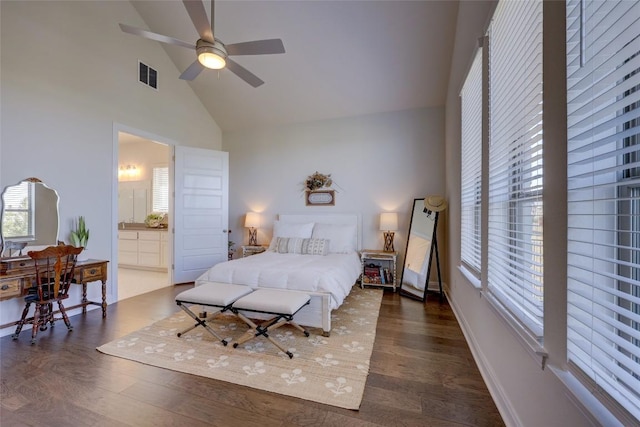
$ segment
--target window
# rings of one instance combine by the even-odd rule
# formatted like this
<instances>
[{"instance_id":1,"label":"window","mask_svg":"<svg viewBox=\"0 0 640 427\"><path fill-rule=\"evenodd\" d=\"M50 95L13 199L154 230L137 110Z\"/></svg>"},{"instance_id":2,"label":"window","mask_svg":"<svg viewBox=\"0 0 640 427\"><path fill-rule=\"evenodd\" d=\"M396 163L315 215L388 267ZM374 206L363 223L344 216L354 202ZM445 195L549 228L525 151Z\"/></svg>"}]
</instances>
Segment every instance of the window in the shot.
<instances>
[{"instance_id":1,"label":"window","mask_svg":"<svg viewBox=\"0 0 640 427\"><path fill-rule=\"evenodd\" d=\"M3 236L5 239L20 240L31 240L35 239L34 220L35 205L34 188L34 184L23 180L19 185L8 187L3 196L4 206L4 215L2 221Z\"/></svg>"},{"instance_id":2,"label":"window","mask_svg":"<svg viewBox=\"0 0 640 427\"><path fill-rule=\"evenodd\" d=\"M467 269L479 277L481 269L481 190L482 158L482 50L478 50L460 94L461 98L461 260Z\"/></svg>"},{"instance_id":3,"label":"window","mask_svg":"<svg viewBox=\"0 0 640 427\"><path fill-rule=\"evenodd\" d=\"M587 2L572 0L567 2L567 23L568 183L567 355L572 370L587 378L587 382L607 401L612 399L636 420L640 419L640 9L639 2Z\"/></svg>"},{"instance_id":4,"label":"window","mask_svg":"<svg viewBox=\"0 0 640 427\"><path fill-rule=\"evenodd\" d=\"M152 212L168 213L169 209L169 180L168 167L153 167L152 184Z\"/></svg>"},{"instance_id":5,"label":"window","mask_svg":"<svg viewBox=\"0 0 640 427\"><path fill-rule=\"evenodd\" d=\"M542 217L543 213L542 194L543 183L542 154L543 147L542 132L542 1L503 1L498 4L488 31L489 45L489 89L488 236L487 287L491 299L536 342L541 344L543 335L543 286Z\"/></svg>"}]
</instances>

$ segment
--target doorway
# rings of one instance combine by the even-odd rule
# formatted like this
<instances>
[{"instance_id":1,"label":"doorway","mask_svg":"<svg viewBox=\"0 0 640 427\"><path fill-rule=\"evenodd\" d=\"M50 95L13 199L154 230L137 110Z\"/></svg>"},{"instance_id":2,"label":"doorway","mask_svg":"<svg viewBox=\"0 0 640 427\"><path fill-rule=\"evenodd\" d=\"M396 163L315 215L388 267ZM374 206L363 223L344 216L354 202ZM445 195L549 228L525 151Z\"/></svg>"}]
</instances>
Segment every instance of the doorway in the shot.
<instances>
[{"instance_id":1,"label":"doorway","mask_svg":"<svg viewBox=\"0 0 640 427\"><path fill-rule=\"evenodd\" d=\"M171 148L167 145L123 131L118 131L118 200L117 244L118 262L117 269L118 301L162 288L171 286L170 268L172 244L168 229L170 211L169 194L169 165L171 161Z\"/></svg>"}]
</instances>

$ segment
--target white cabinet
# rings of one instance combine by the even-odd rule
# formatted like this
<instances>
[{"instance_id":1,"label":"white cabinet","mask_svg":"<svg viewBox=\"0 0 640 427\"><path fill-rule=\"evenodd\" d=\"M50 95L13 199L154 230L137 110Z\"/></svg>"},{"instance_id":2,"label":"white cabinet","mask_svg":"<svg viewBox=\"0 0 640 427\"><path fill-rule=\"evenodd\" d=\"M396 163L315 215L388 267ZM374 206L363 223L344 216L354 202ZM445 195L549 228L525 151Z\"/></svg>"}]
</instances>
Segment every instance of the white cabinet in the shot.
<instances>
[{"instance_id":1,"label":"white cabinet","mask_svg":"<svg viewBox=\"0 0 640 427\"><path fill-rule=\"evenodd\" d=\"M160 233L160 266L167 269L170 263L169 256L169 245L168 232Z\"/></svg>"},{"instance_id":2,"label":"white cabinet","mask_svg":"<svg viewBox=\"0 0 640 427\"><path fill-rule=\"evenodd\" d=\"M128 265L138 265L138 252L137 231L119 231L118 236L118 259L119 264Z\"/></svg>"},{"instance_id":3,"label":"white cabinet","mask_svg":"<svg viewBox=\"0 0 640 427\"><path fill-rule=\"evenodd\" d=\"M130 267L135 267L155 269L167 269L167 231L153 230L142 230L138 231L130 230L120 230L118 236L119 245L118 249L119 261L119 265Z\"/></svg>"},{"instance_id":4,"label":"white cabinet","mask_svg":"<svg viewBox=\"0 0 640 427\"><path fill-rule=\"evenodd\" d=\"M156 231L138 231L138 266L155 267L160 267L160 232Z\"/></svg>"}]
</instances>

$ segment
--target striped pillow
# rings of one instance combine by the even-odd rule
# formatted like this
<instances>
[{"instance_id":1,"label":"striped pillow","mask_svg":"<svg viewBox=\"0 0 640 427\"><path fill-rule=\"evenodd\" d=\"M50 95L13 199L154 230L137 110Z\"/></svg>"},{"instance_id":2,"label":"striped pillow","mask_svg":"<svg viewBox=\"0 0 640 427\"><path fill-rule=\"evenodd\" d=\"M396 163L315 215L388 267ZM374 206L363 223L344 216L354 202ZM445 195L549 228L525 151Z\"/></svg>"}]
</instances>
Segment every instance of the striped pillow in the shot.
<instances>
[{"instance_id":1,"label":"striped pillow","mask_svg":"<svg viewBox=\"0 0 640 427\"><path fill-rule=\"evenodd\" d=\"M304 241L309 239L297 238L293 237L289 238L277 237L276 240L275 251L279 253L284 253L303 254L303 245Z\"/></svg>"},{"instance_id":2,"label":"striped pillow","mask_svg":"<svg viewBox=\"0 0 640 427\"><path fill-rule=\"evenodd\" d=\"M326 255L329 253L330 241L326 239L310 238L305 239L301 238L287 238L277 237L275 240L274 251L280 253L304 254L309 255Z\"/></svg>"}]
</instances>

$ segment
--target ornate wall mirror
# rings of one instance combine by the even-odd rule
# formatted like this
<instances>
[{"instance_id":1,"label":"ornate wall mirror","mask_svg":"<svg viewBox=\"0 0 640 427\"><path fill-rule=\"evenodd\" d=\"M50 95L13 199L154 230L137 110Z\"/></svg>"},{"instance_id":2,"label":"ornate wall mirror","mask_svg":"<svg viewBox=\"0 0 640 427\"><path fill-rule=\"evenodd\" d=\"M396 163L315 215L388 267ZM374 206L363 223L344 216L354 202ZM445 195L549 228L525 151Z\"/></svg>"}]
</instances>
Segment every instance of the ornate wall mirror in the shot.
<instances>
[{"instance_id":1,"label":"ornate wall mirror","mask_svg":"<svg viewBox=\"0 0 640 427\"><path fill-rule=\"evenodd\" d=\"M59 198L56 191L46 186L43 182L36 178L28 178L14 185L5 187L2 193L2 208L0 222L0 257L27 255L22 249L26 246L43 246L56 245L58 239L59 221L58 208Z\"/></svg>"},{"instance_id":2,"label":"ornate wall mirror","mask_svg":"<svg viewBox=\"0 0 640 427\"><path fill-rule=\"evenodd\" d=\"M426 209L425 198L414 199L404 262L400 285L400 294L425 302L432 263L432 259L435 254L440 290L440 295L442 299L442 290L436 232L439 211ZM435 209L444 210L439 207Z\"/></svg>"}]
</instances>

